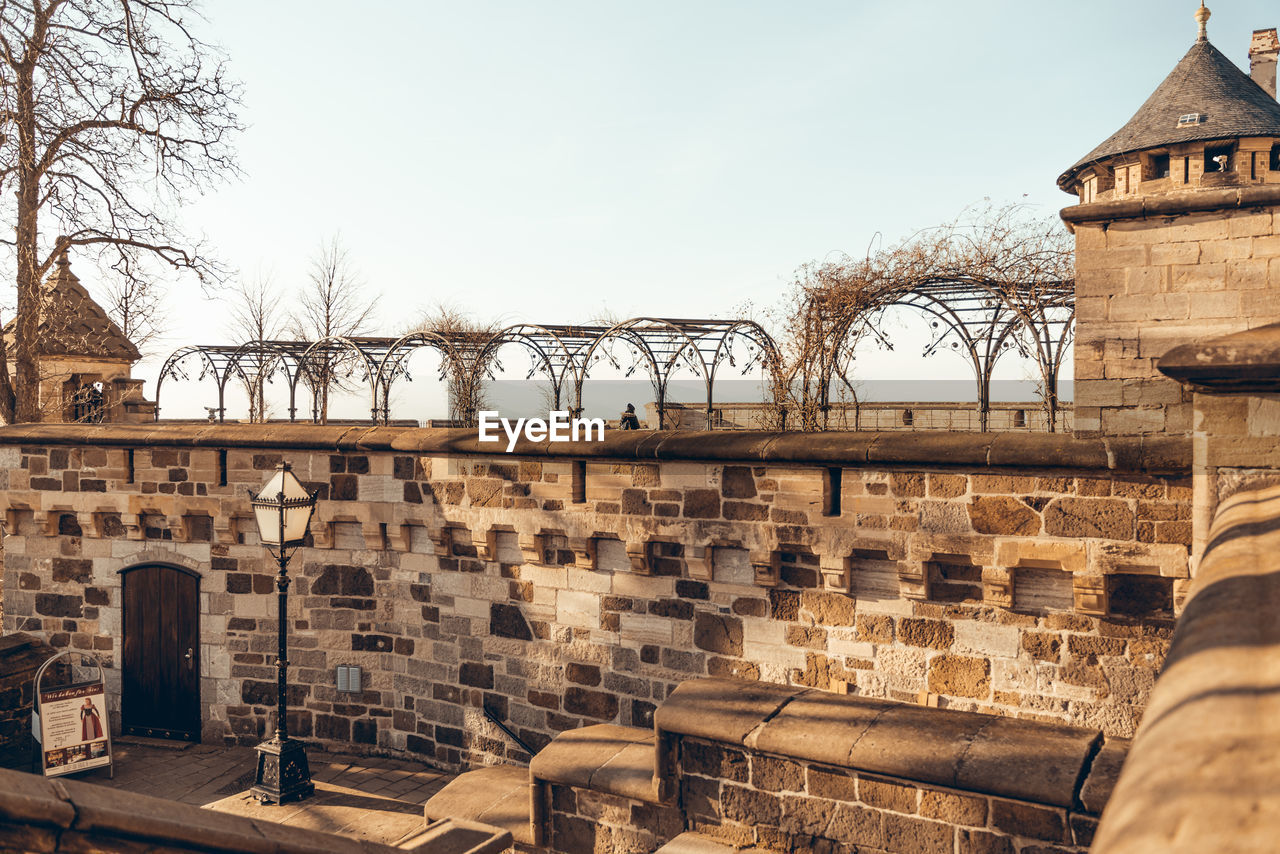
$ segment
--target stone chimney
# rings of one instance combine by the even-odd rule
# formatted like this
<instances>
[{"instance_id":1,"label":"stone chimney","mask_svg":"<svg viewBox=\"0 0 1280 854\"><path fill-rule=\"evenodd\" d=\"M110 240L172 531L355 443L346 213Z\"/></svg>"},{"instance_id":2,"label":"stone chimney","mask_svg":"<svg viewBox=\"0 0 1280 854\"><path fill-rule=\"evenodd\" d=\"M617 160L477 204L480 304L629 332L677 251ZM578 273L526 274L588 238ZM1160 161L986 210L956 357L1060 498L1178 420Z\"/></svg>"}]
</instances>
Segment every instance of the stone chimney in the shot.
<instances>
[{"instance_id":1,"label":"stone chimney","mask_svg":"<svg viewBox=\"0 0 1280 854\"><path fill-rule=\"evenodd\" d=\"M1249 52L1251 78L1273 97L1277 96L1277 59L1280 54L1280 40L1277 35L1277 28L1254 30Z\"/></svg>"}]
</instances>

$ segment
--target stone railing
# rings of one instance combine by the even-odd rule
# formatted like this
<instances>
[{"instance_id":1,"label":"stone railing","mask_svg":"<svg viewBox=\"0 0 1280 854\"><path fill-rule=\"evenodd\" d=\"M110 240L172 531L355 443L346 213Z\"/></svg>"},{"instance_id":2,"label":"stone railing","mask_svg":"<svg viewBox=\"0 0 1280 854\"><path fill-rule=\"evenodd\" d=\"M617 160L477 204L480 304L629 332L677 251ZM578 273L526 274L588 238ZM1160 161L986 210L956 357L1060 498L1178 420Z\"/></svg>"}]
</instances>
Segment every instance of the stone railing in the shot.
<instances>
[{"instance_id":1,"label":"stone railing","mask_svg":"<svg viewBox=\"0 0 1280 854\"><path fill-rule=\"evenodd\" d=\"M1280 835L1280 791L1276 785L1276 770L1280 765L1280 599L1280 485L1236 493L1221 504L1162 675L1151 696L1145 717L1098 833L1094 854L1133 854L1212 851L1230 854L1273 850Z\"/></svg>"},{"instance_id":2,"label":"stone railing","mask_svg":"<svg viewBox=\"0 0 1280 854\"><path fill-rule=\"evenodd\" d=\"M509 833L463 821L443 822L424 828L423 833L396 847L219 812L85 782L51 779L0 769L0 850L17 854L45 854L49 852L127 852L230 854L391 854L397 852L498 854L512 842Z\"/></svg>"},{"instance_id":3,"label":"stone railing","mask_svg":"<svg viewBox=\"0 0 1280 854\"><path fill-rule=\"evenodd\" d=\"M869 401L831 404L823 420L828 430L871 431L982 431L983 413L977 403L921 401ZM774 407L759 403L723 403L714 405L709 419L704 405L667 403L665 421L671 429L763 430L778 423L778 414ZM987 409L987 432L1049 432L1049 414L1040 402L993 402ZM1071 434L1072 406L1069 401L1059 407L1055 419L1055 432ZM646 403L647 424L656 423L656 406ZM786 425L799 424L799 414L789 410Z\"/></svg>"}]
</instances>

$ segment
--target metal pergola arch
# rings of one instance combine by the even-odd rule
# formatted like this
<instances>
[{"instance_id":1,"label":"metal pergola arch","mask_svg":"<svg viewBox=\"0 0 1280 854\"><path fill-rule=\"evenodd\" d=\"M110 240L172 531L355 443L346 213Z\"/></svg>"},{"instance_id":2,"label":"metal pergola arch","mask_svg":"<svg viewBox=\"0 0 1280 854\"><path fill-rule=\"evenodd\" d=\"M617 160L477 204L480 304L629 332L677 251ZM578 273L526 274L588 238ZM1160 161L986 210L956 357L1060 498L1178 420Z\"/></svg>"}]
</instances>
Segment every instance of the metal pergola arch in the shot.
<instances>
[{"instance_id":1,"label":"metal pergola arch","mask_svg":"<svg viewBox=\"0 0 1280 854\"><path fill-rule=\"evenodd\" d=\"M988 430L991 379L997 359L1014 346L1039 367L1051 432L1056 429L1058 372L1074 329L1074 283L1069 281L1005 284L960 276L901 283L885 289L842 324L834 339L834 356L828 360L819 395L824 414L830 407L830 387L839 364L837 355L860 330L868 332L885 346L893 347L875 322L894 307L914 308L932 319L933 336L922 352L923 357L935 354L949 338L956 350L962 349L974 373L981 429Z\"/></svg>"},{"instance_id":2,"label":"metal pergola arch","mask_svg":"<svg viewBox=\"0 0 1280 854\"><path fill-rule=\"evenodd\" d=\"M629 370L643 366L654 384L660 426L665 424L667 387L672 374L683 365L696 371L705 384L708 415L712 411L715 376L723 364L737 365L734 343L745 341L748 349L743 373L759 362L771 370L779 363L776 345L760 325L750 320L685 319L638 317L609 326L518 324L491 333L416 331L397 338L335 336L317 341L254 341L239 345L193 345L177 349L163 364L157 387L157 419L160 388L165 378L188 379L180 364L192 355L199 356L218 384L217 420L225 420L225 387L231 376L238 376L249 386L280 371L289 383L289 420L296 420L296 393L299 382L313 386L312 420L320 419L314 387L324 378L313 376L317 360L330 371L344 355L355 363L369 387L372 422L386 424L390 416L390 389L397 378L408 377L405 363L414 350L429 346L443 354L442 377L473 387L491 373L501 347L517 342L533 353L534 373L542 371L553 384L556 408L562 404L566 379L573 383L574 415L581 414L583 387L592 364L606 359L621 367L608 350L609 343L620 340L632 348L636 361Z\"/></svg>"},{"instance_id":3,"label":"metal pergola arch","mask_svg":"<svg viewBox=\"0 0 1280 854\"><path fill-rule=\"evenodd\" d=\"M753 320L686 319L638 317L607 327L590 345L584 356L575 391L575 408L582 411L582 393L589 368L605 354L617 367L617 363L606 349L610 341L618 340L630 345L637 351L637 362L628 370L628 374L642 364L648 372L655 391L659 430L665 428L668 385L672 374L682 363L699 373L705 388L708 425L713 413L715 374L720 365L726 362L737 364L731 346L735 339L747 340L754 349L742 370L745 374L759 360L770 370L778 364L778 351L771 337Z\"/></svg>"},{"instance_id":4,"label":"metal pergola arch","mask_svg":"<svg viewBox=\"0 0 1280 854\"><path fill-rule=\"evenodd\" d=\"M532 364L527 379L540 372L546 375L552 386L554 409L560 409L566 379L571 379L576 392L591 345L610 327L574 325L546 325L530 323L522 323L502 328L487 341L478 361L488 367L499 367L498 354L502 347L508 344L519 344L530 352ZM580 394L575 403L575 416L581 413Z\"/></svg>"}]
</instances>

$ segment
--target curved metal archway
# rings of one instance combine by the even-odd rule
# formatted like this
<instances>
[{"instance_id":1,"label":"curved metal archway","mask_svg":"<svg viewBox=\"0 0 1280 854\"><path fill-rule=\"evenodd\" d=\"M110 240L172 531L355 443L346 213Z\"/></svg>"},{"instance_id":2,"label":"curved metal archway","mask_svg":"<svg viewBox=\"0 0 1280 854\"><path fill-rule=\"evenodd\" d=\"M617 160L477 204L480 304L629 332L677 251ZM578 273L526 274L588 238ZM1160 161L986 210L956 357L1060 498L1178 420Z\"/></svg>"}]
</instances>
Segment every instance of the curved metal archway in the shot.
<instances>
[{"instance_id":1,"label":"curved metal archway","mask_svg":"<svg viewBox=\"0 0 1280 854\"><path fill-rule=\"evenodd\" d=\"M541 371L552 382L556 409L562 405L568 383L572 383L574 415L582 412L583 387L591 366L605 359L621 369L609 346L621 341L634 355L627 374L642 366L655 386L660 426L665 426L669 380L682 366L695 372L704 383L709 423L714 401L714 381L725 363L748 373L757 363L776 370L780 358L775 343L759 324L749 320L704 320L640 317L609 326L517 324L493 333L418 331L396 338L335 336L316 341L253 341L233 346L189 346L175 351L163 365L160 378L188 379L179 364L195 355L218 382L217 418L225 419L225 388L232 376L240 377L252 394L278 372L288 380L290 421L296 419L298 383L312 388L312 420L323 418L322 387L349 364L348 375L361 370L369 391L371 421L386 424L390 417L390 391L397 378L411 379L406 364L413 351L427 346L442 354L441 378L450 382L460 401L450 400L464 419L473 419L479 384L492 375L500 349L509 344L519 344L532 354L531 376Z\"/></svg>"},{"instance_id":2,"label":"curved metal archway","mask_svg":"<svg viewBox=\"0 0 1280 854\"><path fill-rule=\"evenodd\" d=\"M989 426L991 380L998 357L1014 347L1038 366L1050 431L1055 430L1059 406L1057 385L1059 371L1074 329L1074 285L1073 281L1005 284L958 276L900 283L884 290L842 323L833 337L833 351L824 365L825 375L821 378L820 405L825 414L830 408L830 390L841 352L868 333L884 346L893 349L876 321L894 307L910 307L929 317L933 336L921 354L926 357L941 351L947 340L967 358L974 373L981 429L985 432Z\"/></svg>"},{"instance_id":3,"label":"curved metal archway","mask_svg":"<svg viewBox=\"0 0 1280 854\"><path fill-rule=\"evenodd\" d=\"M162 365L157 379L155 417L159 419L161 393L164 381L168 378L175 380L189 380L190 376L180 365L191 356L198 356L202 366L197 382L212 374L218 389L217 407L209 408L212 416L215 412L218 420L222 420L225 413L225 386L228 373L227 369L232 357L239 347L222 345L190 345L178 349L171 354Z\"/></svg>"},{"instance_id":4,"label":"curved metal archway","mask_svg":"<svg viewBox=\"0 0 1280 854\"><path fill-rule=\"evenodd\" d=\"M589 368L606 356L617 367L621 367L606 348L611 340L620 340L631 346L637 353L636 361L627 370L628 375L641 365L645 367L654 386L659 430L666 427L667 394L671 376L682 364L697 372L705 385L707 422L710 427L714 410L714 381L717 369L724 362L737 363L731 346L735 336L749 341L754 355L743 369L744 374L762 357L771 365L776 365L778 360L777 347L760 325L748 320L702 320L641 317L621 322L602 331L585 352L575 389L575 408L581 412L583 387Z\"/></svg>"},{"instance_id":5,"label":"curved metal archway","mask_svg":"<svg viewBox=\"0 0 1280 854\"><path fill-rule=\"evenodd\" d=\"M408 360L416 350L427 348L435 349L441 354L440 379L447 382L450 376L458 376L466 369L462 362L463 357L449 337L432 331L415 331L395 339L382 356L377 373L376 384L381 394L381 405L374 417L385 425L390 419L390 398L391 388L395 381L402 378L409 382L413 380L408 371Z\"/></svg>"}]
</instances>

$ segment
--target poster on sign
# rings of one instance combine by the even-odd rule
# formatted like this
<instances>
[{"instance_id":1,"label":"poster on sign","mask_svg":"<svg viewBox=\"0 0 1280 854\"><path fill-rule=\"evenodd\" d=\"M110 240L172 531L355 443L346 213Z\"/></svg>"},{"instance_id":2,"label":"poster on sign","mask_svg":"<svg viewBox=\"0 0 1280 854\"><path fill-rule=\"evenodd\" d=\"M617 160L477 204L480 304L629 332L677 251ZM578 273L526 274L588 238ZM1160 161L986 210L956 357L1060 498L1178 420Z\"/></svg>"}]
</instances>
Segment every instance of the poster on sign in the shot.
<instances>
[{"instance_id":1,"label":"poster on sign","mask_svg":"<svg viewBox=\"0 0 1280 854\"><path fill-rule=\"evenodd\" d=\"M40 692L39 714L40 738L44 776L57 776L109 765L111 761L104 688L101 681Z\"/></svg>"}]
</instances>

